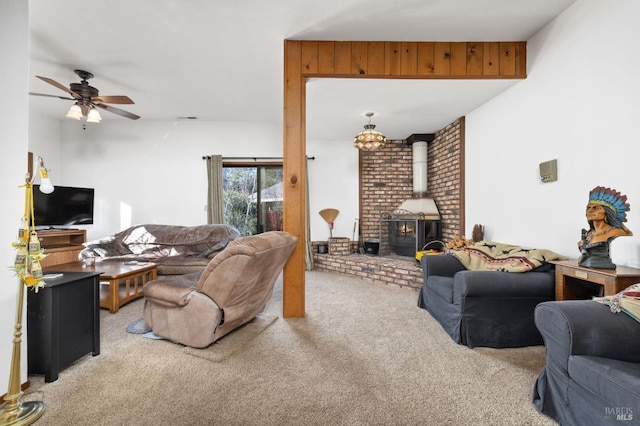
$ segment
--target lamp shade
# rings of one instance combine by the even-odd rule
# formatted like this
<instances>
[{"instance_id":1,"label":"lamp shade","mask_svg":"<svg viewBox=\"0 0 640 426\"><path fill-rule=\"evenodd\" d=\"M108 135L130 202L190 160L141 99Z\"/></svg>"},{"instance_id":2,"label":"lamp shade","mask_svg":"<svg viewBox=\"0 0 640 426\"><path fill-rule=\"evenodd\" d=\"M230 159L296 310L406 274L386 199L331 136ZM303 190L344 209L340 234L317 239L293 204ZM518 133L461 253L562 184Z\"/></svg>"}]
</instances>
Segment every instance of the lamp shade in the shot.
<instances>
[{"instance_id":1,"label":"lamp shade","mask_svg":"<svg viewBox=\"0 0 640 426\"><path fill-rule=\"evenodd\" d=\"M364 126L365 130L359 133L354 139L354 147L363 150L375 150L385 146L387 140L385 136L381 133L375 129L375 125L371 124L371 117L375 114L369 111L369 113L364 114L369 117L369 123Z\"/></svg>"},{"instance_id":2,"label":"lamp shade","mask_svg":"<svg viewBox=\"0 0 640 426\"><path fill-rule=\"evenodd\" d=\"M67 114L66 113L66 117L71 119L80 120L83 116L82 111L79 105L77 103L73 105L72 105Z\"/></svg>"},{"instance_id":3,"label":"lamp shade","mask_svg":"<svg viewBox=\"0 0 640 426\"><path fill-rule=\"evenodd\" d=\"M91 108L87 116L87 120L85 121L92 123L98 123L101 121L101 117L99 113L95 108Z\"/></svg>"}]
</instances>

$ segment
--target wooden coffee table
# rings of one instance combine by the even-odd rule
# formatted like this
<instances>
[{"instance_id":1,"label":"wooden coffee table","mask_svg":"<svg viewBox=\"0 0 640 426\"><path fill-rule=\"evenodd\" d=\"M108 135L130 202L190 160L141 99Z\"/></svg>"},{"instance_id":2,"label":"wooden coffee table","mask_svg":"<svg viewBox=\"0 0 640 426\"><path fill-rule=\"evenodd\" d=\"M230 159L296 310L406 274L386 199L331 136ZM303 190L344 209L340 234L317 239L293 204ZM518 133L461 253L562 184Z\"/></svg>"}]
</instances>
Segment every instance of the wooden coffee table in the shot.
<instances>
[{"instance_id":1,"label":"wooden coffee table","mask_svg":"<svg viewBox=\"0 0 640 426\"><path fill-rule=\"evenodd\" d=\"M100 296L100 307L109 309L110 313L114 313L118 312L119 308L132 300L142 297L142 289L145 284L150 281L156 279L157 275L157 265L153 263L139 262L127 262L108 261L104 262L99 262L94 265L89 266L85 266L80 262L75 262L57 265L45 268L44 272L45 274L57 272L99 272L101 285Z\"/></svg>"}]
</instances>

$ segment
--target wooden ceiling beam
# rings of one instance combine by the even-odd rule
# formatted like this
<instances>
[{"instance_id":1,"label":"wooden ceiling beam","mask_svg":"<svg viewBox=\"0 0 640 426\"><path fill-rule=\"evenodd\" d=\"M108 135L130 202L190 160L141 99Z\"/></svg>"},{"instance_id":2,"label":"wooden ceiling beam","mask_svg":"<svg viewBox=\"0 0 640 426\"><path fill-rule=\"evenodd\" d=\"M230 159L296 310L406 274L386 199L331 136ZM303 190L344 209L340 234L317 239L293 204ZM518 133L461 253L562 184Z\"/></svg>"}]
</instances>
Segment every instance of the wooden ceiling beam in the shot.
<instances>
[{"instance_id":1,"label":"wooden ceiling beam","mask_svg":"<svg viewBox=\"0 0 640 426\"><path fill-rule=\"evenodd\" d=\"M378 42L356 41L296 41L286 40L285 44L296 44L300 50L300 72L303 77L356 78L411 78L470 79L505 79L510 78L519 79L526 78L526 42Z\"/></svg>"}]
</instances>

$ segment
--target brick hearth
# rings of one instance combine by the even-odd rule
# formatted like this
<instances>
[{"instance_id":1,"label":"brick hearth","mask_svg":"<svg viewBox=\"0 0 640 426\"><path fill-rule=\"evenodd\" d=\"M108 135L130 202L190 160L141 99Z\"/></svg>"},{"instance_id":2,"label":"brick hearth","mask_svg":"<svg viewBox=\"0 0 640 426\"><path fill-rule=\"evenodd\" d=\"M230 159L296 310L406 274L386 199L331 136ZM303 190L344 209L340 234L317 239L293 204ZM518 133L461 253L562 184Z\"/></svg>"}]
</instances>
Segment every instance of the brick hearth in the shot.
<instances>
[{"instance_id":1,"label":"brick hearth","mask_svg":"<svg viewBox=\"0 0 640 426\"><path fill-rule=\"evenodd\" d=\"M338 255L320 254L314 252L314 269L323 270L350 275L390 285L413 288L417 290L421 289L423 280L421 267L416 260L408 258L397 258L356 254Z\"/></svg>"}]
</instances>

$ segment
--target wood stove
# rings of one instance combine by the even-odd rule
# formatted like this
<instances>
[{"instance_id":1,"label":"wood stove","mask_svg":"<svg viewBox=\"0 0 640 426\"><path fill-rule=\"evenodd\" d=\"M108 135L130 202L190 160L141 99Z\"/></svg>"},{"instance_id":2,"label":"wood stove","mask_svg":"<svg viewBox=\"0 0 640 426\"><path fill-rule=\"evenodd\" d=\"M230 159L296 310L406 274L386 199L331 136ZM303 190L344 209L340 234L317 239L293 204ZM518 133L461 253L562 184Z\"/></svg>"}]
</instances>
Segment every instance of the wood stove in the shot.
<instances>
[{"instance_id":1,"label":"wood stove","mask_svg":"<svg viewBox=\"0 0 640 426\"><path fill-rule=\"evenodd\" d=\"M414 257L416 253L429 243L428 248L439 250L443 249L441 241L441 221L439 218L435 219L431 217L402 210L395 210L384 214L380 219L380 230L381 254L394 254L400 256L407 256Z\"/></svg>"}]
</instances>

